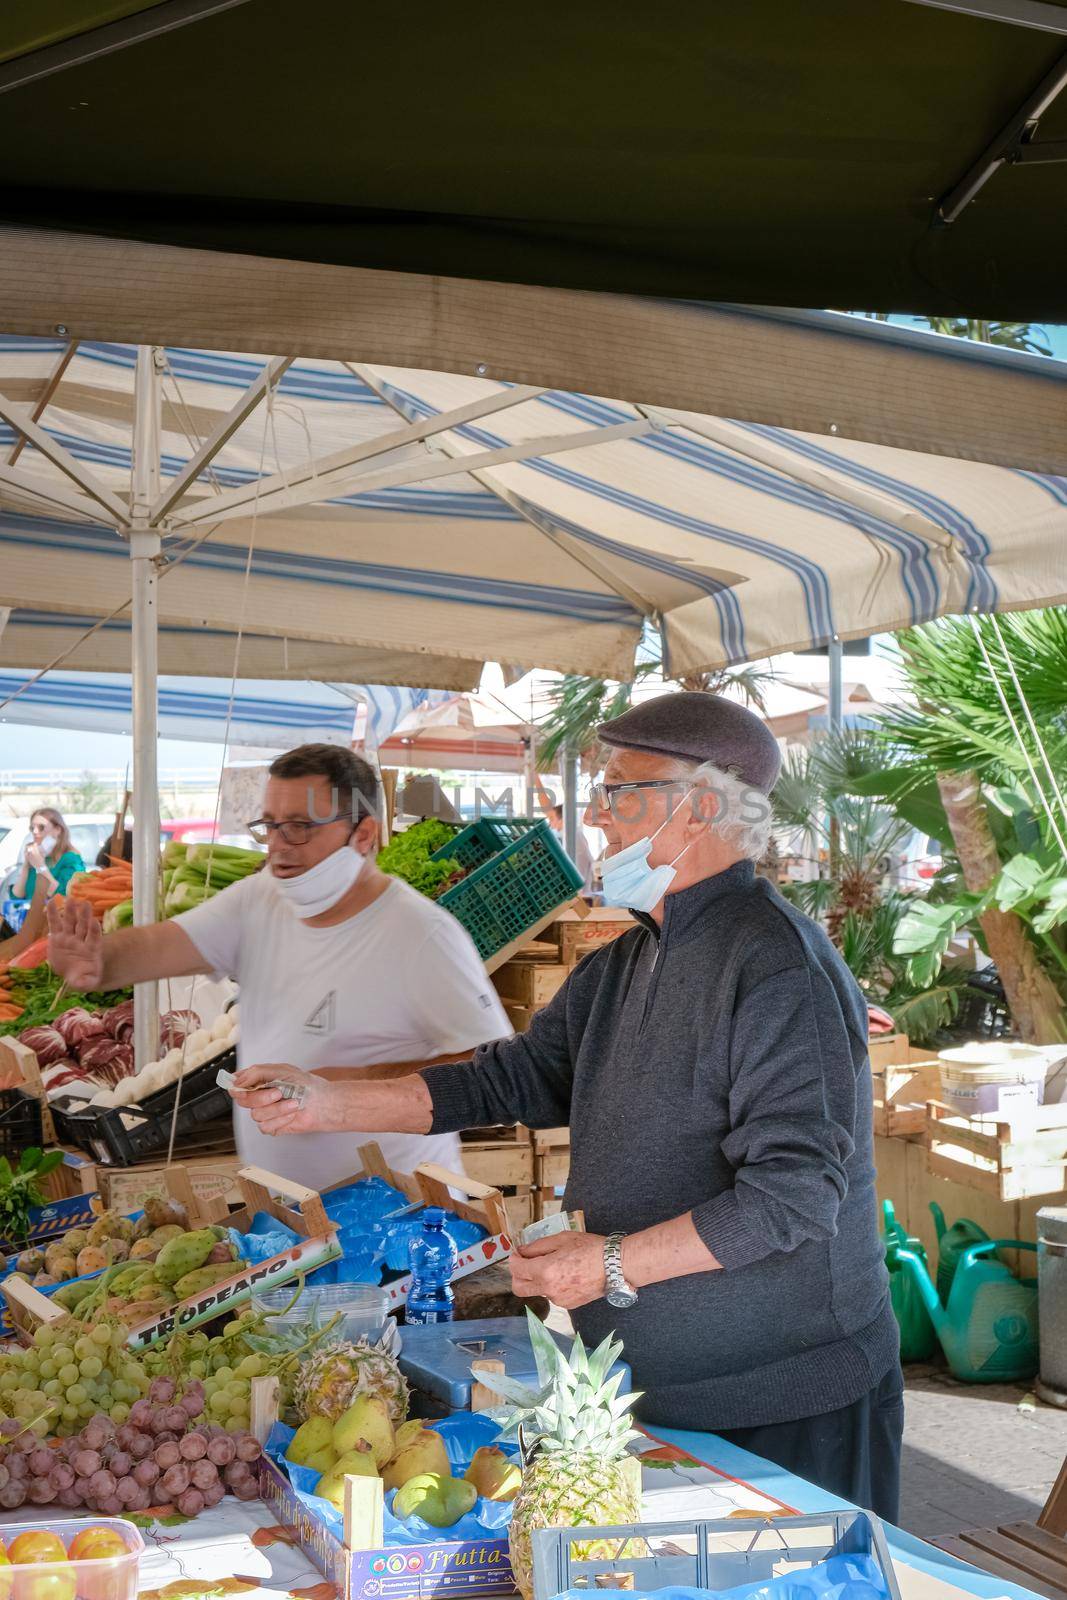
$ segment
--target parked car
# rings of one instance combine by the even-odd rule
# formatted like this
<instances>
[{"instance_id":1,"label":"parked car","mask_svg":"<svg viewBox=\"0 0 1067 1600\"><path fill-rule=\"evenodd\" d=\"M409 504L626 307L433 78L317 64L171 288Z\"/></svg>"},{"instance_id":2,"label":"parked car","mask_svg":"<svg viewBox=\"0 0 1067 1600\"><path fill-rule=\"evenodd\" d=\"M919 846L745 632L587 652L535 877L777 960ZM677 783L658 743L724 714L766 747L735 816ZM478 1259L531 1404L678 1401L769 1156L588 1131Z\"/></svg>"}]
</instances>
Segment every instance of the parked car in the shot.
<instances>
[{"instance_id":1,"label":"parked car","mask_svg":"<svg viewBox=\"0 0 1067 1600\"><path fill-rule=\"evenodd\" d=\"M163 845L171 841L186 843L207 843L217 838L217 828L214 820L210 818L165 819L160 825L161 841Z\"/></svg>"}]
</instances>

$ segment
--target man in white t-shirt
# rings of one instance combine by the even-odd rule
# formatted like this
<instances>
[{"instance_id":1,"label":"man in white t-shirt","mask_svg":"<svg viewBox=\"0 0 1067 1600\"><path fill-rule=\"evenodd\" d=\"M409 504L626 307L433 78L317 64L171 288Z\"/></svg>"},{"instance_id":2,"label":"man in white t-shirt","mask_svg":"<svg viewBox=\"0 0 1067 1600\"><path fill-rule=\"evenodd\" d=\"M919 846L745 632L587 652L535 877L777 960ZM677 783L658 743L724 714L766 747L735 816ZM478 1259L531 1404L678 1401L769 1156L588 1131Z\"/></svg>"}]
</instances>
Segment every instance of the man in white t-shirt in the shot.
<instances>
[{"instance_id":1,"label":"man in white t-shirt","mask_svg":"<svg viewBox=\"0 0 1067 1600\"><path fill-rule=\"evenodd\" d=\"M477 1045L509 1036L511 1027L469 935L449 913L376 867L378 782L369 763L341 747L307 744L276 759L270 770L262 816L249 831L267 845L267 867L171 921L103 935L87 904L63 898L51 903L49 958L54 968L79 990L110 989L136 982L197 973L224 973L238 980L241 1006L240 1065L282 1064L333 1079L402 1075L415 1062L466 1060ZM279 1140L260 1132L248 1111L235 1107L235 1133L243 1159L320 1190L358 1172L359 1132L294 1134ZM404 1174L426 1160L462 1171L458 1136L374 1135L392 1168Z\"/></svg>"}]
</instances>

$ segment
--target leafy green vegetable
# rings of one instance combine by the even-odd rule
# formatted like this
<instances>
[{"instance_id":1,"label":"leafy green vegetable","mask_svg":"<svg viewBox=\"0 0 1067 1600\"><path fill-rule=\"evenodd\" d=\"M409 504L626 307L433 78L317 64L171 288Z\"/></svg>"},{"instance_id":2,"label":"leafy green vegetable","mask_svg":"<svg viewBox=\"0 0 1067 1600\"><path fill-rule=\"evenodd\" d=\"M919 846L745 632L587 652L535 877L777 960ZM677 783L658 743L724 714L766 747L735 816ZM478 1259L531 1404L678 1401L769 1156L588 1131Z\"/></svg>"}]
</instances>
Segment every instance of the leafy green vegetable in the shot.
<instances>
[{"instance_id":1,"label":"leafy green vegetable","mask_svg":"<svg viewBox=\"0 0 1067 1600\"><path fill-rule=\"evenodd\" d=\"M30 1207L47 1205L47 1198L39 1188L39 1180L60 1165L64 1159L62 1151L55 1150L45 1153L38 1147L29 1147L21 1153L18 1171L14 1172L7 1158L0 1155L0 1236L14 1242L22 1242L27 1237L30 1219Z\"/></svg>"},{"instance_id":2,"label":"leafy green vegetable","mask_svg":"<svg viewBox=\"0 0 1067 1600\"><path fill-rule=\"evenodd\" d=\"M432 854L455 837L456 829L450 825L436 820L426 820L395 836L377 857L377 864L384 872L401 878L429 898L436 898L464 875L463 869L454 860L431 861Z\"/></svg>"},{"instance_id":3,"label":"leafy green vegetable","mask_svg":"<svg viewBox=\"0 0 1067 1600\"><path fill-rule=\"evenodd\" d=\"M84 993L70 992L58 998L64 981L46 962L34 968L11 971L13 999L24 1007L22 1014L12 1021L0 1024L0 1034L17 1034L28 1028L49 1023L65 1011L81 1006L95 1011L108 1009L131 997L132 989Z\"/></svg>"}]
</instances>

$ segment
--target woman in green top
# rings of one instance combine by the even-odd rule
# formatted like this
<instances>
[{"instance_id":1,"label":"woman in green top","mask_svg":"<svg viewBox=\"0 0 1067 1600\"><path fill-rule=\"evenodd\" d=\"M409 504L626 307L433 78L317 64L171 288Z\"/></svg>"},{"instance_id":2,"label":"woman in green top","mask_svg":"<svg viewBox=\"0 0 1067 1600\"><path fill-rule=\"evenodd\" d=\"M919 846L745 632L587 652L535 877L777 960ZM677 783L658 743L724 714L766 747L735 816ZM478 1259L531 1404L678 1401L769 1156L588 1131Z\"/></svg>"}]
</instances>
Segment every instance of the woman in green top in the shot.
<instances>
[{"instance_id":1,"label":"woman in green top","mask_svg":"<svg viewBox=\"0 0 1067 1600\"><path fill-rule=\"evenodd\" d=\"M12 898L32 901L39 873L44 880L46 895L65 894L71 878L86 869L83 859L72 847L69 831L60 813L52 808L41 808L31 816L32 841L26 847L23 863L12 887Z\"/></svg>"}]
</instances>

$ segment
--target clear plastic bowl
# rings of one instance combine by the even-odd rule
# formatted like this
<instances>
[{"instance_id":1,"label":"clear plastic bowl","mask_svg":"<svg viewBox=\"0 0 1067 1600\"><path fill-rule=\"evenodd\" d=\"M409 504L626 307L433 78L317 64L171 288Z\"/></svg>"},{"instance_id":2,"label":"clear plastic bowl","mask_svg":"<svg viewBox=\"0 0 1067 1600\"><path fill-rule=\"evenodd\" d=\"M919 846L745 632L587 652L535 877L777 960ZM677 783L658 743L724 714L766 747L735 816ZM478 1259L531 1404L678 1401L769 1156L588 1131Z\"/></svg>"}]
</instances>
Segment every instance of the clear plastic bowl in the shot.
<instances>
[{"instance_id":1,"label":"clear plastic bowl","mask_svg":"<svg viewBox=\"0 0 1067 1600\"><path fill-rule=\"evenodd\" d=\"M354 1342L364 1336L372 1343L380 1342L389 1321L389 1297L386 1291L376 1286L356 1284L307 1284L289 1312L272 1320L279 1329L296 1327L316 1314L320 1327L340 1312L343 1317L336 1330L338 1337ZM257 1294L254 1298L256 1308L277 1312L288 1304L294 1292L291 1285Z\"/></svg>"},{"instance_id":2,"label":"clear plastic bowl","mask_svg":"<svg viewBox=\"0 0 1067 1600\"><path fill-rule=\"evenodd\" d=\"M19 1535L31 1533L53 1533L68 1552L78 1534L90 1528L105 1528L117 1534L124 1545L124 1553L101 1558L78 1558L50 1563L12 1563L4 1569L5 1593L21 1594L30 1600L39 1595L44 1600L93 1600L136 1600L139 1559L145 1544L136 1526L125 1519L87 1514L78 1518L5 1523L2 1530L3 1541L8 1551Z\"/></svg>"}]
</instances>

